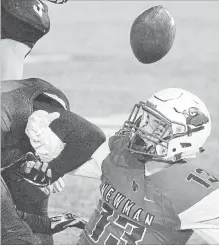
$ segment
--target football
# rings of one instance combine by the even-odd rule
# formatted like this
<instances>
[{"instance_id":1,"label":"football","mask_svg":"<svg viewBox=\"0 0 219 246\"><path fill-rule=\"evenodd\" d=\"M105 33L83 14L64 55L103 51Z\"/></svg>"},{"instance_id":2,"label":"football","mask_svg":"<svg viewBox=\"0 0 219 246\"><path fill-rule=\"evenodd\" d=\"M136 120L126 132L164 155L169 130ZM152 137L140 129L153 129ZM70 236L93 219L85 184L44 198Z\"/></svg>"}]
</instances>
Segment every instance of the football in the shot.
<instances>
[{"instance_id":1,"label":"football","mask_svg":"<svg viewBox=\"0 0 219 246\"><path fill-rule=\"evenodd\" d=\"M130 35L130 42L132 50L135 56L141 63L148 64L156 62L164 57L168 53L172 46L175 38L176 30L175 26L174 19L166 9L163 6L159 5L148 9L142 12L134 21L131 28Z\"/></svg>"}]
</instances>

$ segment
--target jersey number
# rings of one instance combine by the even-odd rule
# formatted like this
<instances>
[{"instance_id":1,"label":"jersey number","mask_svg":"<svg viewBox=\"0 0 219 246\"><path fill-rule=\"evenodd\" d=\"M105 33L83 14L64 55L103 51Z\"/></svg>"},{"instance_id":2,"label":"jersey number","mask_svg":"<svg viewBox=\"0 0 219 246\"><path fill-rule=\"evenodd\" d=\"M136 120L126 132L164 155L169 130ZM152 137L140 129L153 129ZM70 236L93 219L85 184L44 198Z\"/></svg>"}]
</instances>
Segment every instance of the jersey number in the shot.
<instances>
[{"instance_id":1,"label":"jersey number","mask_svg":"<svg viewBox=\"0 0 219 246\"><path fill-rule=\"evenodd\" d=\"M212 186L212 183L219 182L219 180L203 170L204 169L197 168L199 169L195 169L195 173L189 173L187 177L187 181L193 180L194 181L206 188L208 188Z\"/></svg>"},{"instance_id":2,"label":"jersey number","mask_svg":"<svg viewBox=\"0 0 219 246\"><path fill-rule=\"evenodd\" d=\"M114 235L112 234L114 233L109 233L109 234L104 242L105 245L116 245L120 243L122 240L122 244L126 244L130 245L132 244L136 244L141 241L146 231L146 228L130 220L123 216L119 215L116 220L111 223L118 228L122 229L122 234L119 238ZM96 225L90 236L90 237L94 242L98 242L100 238L104 232L106 227L109 226L110 223L108 219L109 217L113 216L114 211L113 210L108 204L103 202L101 216Z\"/></svg>"}]
</instances>

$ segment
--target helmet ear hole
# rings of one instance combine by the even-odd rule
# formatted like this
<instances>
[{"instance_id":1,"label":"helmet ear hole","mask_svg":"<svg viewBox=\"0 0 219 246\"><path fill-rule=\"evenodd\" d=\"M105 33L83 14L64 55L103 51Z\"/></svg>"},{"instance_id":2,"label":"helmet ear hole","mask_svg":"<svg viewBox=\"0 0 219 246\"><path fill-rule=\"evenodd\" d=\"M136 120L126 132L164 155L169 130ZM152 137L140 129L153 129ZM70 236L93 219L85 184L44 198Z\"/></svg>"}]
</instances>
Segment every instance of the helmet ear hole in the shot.
<instances>
[{"instance_id":1,"label":"helmet ear hole","mask_svg":"<svg viewBox=\"0 0 219 246\"><path fill-rule=\"evenodd\" d=\"M176 152L176 148L173 148L172 151L175 152Z\"/></svg>"},{"instance_id":2,"label":"helmet ear hole","mask_svg":"<svg viewBox=\"0 0 219 246\"><path fill-rule=\"evenodd\" d=\"M183 148L187 148L192 146L192 144L190 143L180 143L181 147Z\"/></svg>"},{"instance_id":3,"label":"helmet ear hole","mask_svg":"<svg viewBox=\"0 0 219 246\"><path fill-rule=\"evenodd\" d=\"M202 153L206 150L202 147L199 148L200 153Z\"/></svg>"}]
</instances>

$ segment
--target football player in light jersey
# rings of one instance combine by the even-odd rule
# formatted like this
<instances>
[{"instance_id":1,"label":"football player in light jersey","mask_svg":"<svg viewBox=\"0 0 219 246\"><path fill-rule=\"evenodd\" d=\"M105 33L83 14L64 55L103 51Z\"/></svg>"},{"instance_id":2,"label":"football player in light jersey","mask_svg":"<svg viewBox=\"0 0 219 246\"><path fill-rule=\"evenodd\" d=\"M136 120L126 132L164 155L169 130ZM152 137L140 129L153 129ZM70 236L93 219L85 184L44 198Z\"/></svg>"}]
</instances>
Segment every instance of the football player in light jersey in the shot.
<instances>
[{"instance_id":1,"label":"football player in light jersey","mask_svg":"<svg viewBox=\"0 0 219 246\"><path fill-rule=\"evenodd\" d=\"M211 131L211 121L209 113L204 103L196 96L182 89L169 88L155 94L145 102L141 102L135 105L128 119L125 123L122 130L109 139L109 154L102 163L102 170L100 191L101 195L98 205L81 235L78 244L144 244L185 244L196 229L219 229L219 180L208 172L194 159L197 153L203 151L203 146ZM80 175L80 167L76 172Z\"/></svg>"}]
</instances>

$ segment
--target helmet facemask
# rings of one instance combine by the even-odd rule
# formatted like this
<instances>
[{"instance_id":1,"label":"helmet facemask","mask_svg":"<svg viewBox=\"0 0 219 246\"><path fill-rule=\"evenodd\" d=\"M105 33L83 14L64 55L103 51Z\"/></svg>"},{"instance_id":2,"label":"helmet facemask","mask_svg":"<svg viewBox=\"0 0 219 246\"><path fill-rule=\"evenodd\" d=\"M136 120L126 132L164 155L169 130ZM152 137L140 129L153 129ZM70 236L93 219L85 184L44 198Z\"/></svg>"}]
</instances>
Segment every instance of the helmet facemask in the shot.
<instances>
[{"instance_id":1,"label":"helmet facemask","mask_svg":"<svg viewBox=\"0 0 219 246\"><path fill-rule=\"evenodd\" d=\"M167 88L156 93L145 102L141 102L135 105L128 119L123 126L123 133L126 133L128 141L127 149L132 153L138 153L151 158L168 162L174 162L196 157L196 154L203 151L203 146L211 131L211 119L207 108L203 102L195 95L182 89L176 88Z\"/></svg>"},{"instance_id":2,"label":"helmet facemask","mask_svg":"<svg viewBox=\"0 0 219 246\"><path fill-rule=\"evenodd\" d=\"M186 134L187 130L186 125L176 122L172 122L163 115L157 110L151 106L149 102L141 102L135 105L128 119L125 123L123 127L123 131L128 133L130 142L127 149L133 153L136 153L152 157L158 159L162 158L166 156L168 151L169 141L175 138ZM174 135L173 130L177 128L177 131Z\"/></svg>"}]
</instances>

